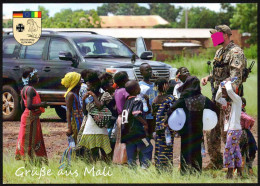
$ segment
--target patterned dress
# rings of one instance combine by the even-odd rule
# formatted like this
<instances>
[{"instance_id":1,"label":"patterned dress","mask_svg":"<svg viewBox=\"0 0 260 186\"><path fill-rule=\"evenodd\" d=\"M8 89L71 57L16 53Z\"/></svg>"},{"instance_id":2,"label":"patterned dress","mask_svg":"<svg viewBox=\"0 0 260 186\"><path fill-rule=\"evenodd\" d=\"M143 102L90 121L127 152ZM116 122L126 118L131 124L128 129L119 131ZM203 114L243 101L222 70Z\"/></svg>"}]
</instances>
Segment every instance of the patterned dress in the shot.
<instances>
[{"instance_id":1,"label":"patterned dress","mask_svg":"<svg viewBox=\"0 0 260 186\"><path fill-rule=\"evenodd\" d=\"M169 164L169 160L172 166L173 163L173 144L172 146L168 146L166 145L165 134L165 126L164 128L163 124L165 121L165 117L167 112L170 107L170 104L174 102L175 98L171 95L169 95L165 100L163 103L159 104L154 103L153 105L153 109L156 114L156 124L155 129L156 133L155 148L155 165L157 169L160 169L165 168L170 165ZM170 129L170 131L172 139L172 145L174 142L174 131Z\"/></svg>"},{"instance_id":2,"label":"patterned dress","mask_svg":"<svg viewBox=\"0 0 260 186\"><path fill-rule=\"evenodd\" d=\"M31 110L30 111L27 107L27 91L30 86L28 86L25 91L25 98L22 93L23 89L22 88L21 94L25 107L25 109L21 117L21 121L18 139L17 142L15 156L16 154L16 159L18 160L23 158L24 160L28 158L33 159L35 156L43 158L47 161L47 155L44 142L41 126L39 117L45 110L45 109L41 107L37 109ZM35 89L34 90L36 94L33 98L32 104L37 104L41 103L41 100L39 95Z\"/></svg>"},{"instance_id":3,"label":"patterned dress","mask_svg":"<svg viewBox=\"0 0 260 186\"><path fill-rule=\"evenodd\" d=\"M72 132L73 131L72 137L74 138L75 143L77 142L77 138L79 131L80 130L83 118L83 114L80 103L79 98L79 96L75 93L73 93L74 97L72 110L71 117Z\"/></svg>"},{"instance_id":4,"label":"patterned dress","mask_svg":"<svg viewBox=\"0 0 260 186\"><path fill-rule=\"evenodd\" d=\"M105 127L103 128L98 127L97 125L90 114L88 114L87 117L85 117L83 126L84 124L84 130L82 127L81 133L80 131L81 137L78 146L84 147L88 149L92 149L96 147L102 148L105 152L107 154L109 154L112 150L110 144L110 142L107 130ZM112 99L111 95L107 92L106 92L102 94L101 95L98 99L105 102L105 104L108 104ZM89 112L93 109L97 108L95 104L93 100L93 102L87 104L86 106L86 110Z\"/></svg>"}]
</instances>

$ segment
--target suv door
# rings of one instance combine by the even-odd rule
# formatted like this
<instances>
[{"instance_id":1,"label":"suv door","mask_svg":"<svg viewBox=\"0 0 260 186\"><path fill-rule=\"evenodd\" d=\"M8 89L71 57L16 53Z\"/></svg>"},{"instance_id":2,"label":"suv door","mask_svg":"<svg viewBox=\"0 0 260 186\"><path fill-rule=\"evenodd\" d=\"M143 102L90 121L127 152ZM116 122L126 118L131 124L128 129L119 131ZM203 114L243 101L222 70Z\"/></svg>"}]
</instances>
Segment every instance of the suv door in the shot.
<instances>
[{"instance_id":1,"label":"suv door","mask_svg":"<svg viewBox=\"0 0 260 186\"><path fill-rule=\"evenodd\" d=\"M76 53L73 47L69 41L63 38L58 38L54 37L50 39L50 40L48 52L47 54L46 69L49 73L48 80L48 85L49 89L64 90L65 92L65 87L61 84L61 80L65 75L68 72L78 71L76 70L78 69L72 66L73 62L72 61L60 60L59 57L59 52L70 52L75 59Z\"/></svg>"}]
</instances>

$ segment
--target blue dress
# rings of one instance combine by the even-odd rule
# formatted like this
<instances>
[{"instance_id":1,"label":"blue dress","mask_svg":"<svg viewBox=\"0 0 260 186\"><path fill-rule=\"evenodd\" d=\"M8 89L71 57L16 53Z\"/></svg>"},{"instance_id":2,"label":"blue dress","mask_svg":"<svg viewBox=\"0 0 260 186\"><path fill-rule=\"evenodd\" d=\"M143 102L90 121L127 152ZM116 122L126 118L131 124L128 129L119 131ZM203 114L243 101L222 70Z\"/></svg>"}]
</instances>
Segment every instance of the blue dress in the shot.
<instances>
[{"instance_id":1,"label":"blue dress","mask_svg":"<svg viewBox=\"0 0 260 186\"><path fill-rule=\"evenodd\" d=\"M171 104L175 101L175 99L172 95L168 95L166 99L160 104L154 103L153 105L153 109L155 113L156 111L156 125L155 129L156 133L155 148L155 167L158 169L163 169L168 167L169 165L169 160L171 165L173 165L173 144L172 146L168 146L166 145L165 134L165 128L162 123L165 123L165 116L166 116ZM174 131L170 129L170 131L172 139L172 145L174 141Z\"/></svg>"}]
</instances>

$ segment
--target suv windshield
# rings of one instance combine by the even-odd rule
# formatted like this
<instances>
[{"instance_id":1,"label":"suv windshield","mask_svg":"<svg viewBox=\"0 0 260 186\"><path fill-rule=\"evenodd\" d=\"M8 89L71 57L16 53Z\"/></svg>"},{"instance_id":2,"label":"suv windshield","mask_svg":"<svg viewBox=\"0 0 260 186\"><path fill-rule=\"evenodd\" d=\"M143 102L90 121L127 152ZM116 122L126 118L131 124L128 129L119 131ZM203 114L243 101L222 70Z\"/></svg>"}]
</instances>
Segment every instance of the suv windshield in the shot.
<instances>
[{"instance_id":1,"label":"suv windshield","mask_svg":"<svg viewBox=\"0 0 260 186\"><path fill-rule=\"evenodd\" d=\"M126 46L124 44L117 40L112 38L101 39L95 38L75 38L74 41L82 55L87 58L113 57L124 58L131 58L134 53Z\"/></svg>"}]
</instances>

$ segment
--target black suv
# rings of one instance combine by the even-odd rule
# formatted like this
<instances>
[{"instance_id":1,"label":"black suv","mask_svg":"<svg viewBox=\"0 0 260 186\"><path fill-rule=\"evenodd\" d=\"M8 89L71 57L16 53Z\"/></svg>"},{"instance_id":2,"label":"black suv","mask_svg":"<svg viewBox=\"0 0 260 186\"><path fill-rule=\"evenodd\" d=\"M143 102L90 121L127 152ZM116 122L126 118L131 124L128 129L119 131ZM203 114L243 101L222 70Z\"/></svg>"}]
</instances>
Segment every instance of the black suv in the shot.
<instances>
[{"instance_id":1,"label":"black suv","mask_svg":"<svg viewBox=\"0 0 260 186\"><path fill-rule=\"evenodd\" d=\"M141 80L139 69L140 64L146 62L152 66L154 76L154 80L159 77L163 77L170 79L175 78L176 69L162 62L150 61L153 56L152 51L146 51L146 47L143 38L138 38L136 42L136 54L125 44L121 41L113 37L101 35L94 32L64 32L45 31L43 30L40 38L34 45L26 46L19 44L14 38L12 33L5 33L3 37L3 85L2 89L3 107L3 120L11 120L20 119L21 112L20 103L20 91L22 87L21 76L25 67L32 67L38 70L40 80L36 88L41 97L42 101L46 101L51 103L51 107L54 107L59 117L65 121L66 115L65 108L61 105L65 105L65 101L64 97L65 89L61 84L61 80L67 72L75 71L80 73L84 69L93 69L102 72L108 72L115 73L119 71L126 71L130 79Z\"/></svg>"}]
</instances>

